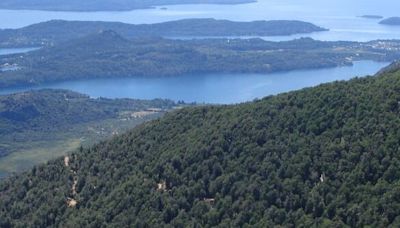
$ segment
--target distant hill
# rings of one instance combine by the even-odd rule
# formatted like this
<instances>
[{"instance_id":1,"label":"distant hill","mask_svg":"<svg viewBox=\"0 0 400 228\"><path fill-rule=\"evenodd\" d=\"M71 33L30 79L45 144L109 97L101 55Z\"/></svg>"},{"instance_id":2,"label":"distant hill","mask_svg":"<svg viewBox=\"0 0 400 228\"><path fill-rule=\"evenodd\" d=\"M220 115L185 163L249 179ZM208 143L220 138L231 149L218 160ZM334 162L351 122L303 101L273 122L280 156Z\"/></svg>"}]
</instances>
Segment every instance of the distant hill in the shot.
<instances>
[{"instance_id":1,"label":"distant hill","mask_svg":"<svg viewBox=\"0 0 400 228\"><path fill-rule=\"evenodd\" d=\"M266 36L289 35L303 33L309 33L327 30L311 23L300 21L281 20L271 21L235 22L226 20L204 19L185 19L183 20L173 21L161 23L135 25L116 22L69 21L55 20L32 25L18 29L10 29L0 30L0 47L17 47L26 46L30 47L45 46L50 46L62 42L83 37L101 31L108 30L112 30L118 33L125 38L150 37L165 37L206 36L212 37L225 36Z\"/></svg>"},{"instance_id":2,"label":"distant hill","mask_svg":"<svg viewBox=\"0 0 400 228\"><path fill-rule=\"evenodd\" d=\"M330 42L318 41L306 38L282 42L272 42L259 39L210 39L188 40L172 40L160 38L140 38L129 40L110 30L106 30L88 36L49 47L23 54L0 56L0 84L0 88L19 86L25 86L70 80L120 77L165 77L191 74L264 73L305 69L313 69L351 65L353 61L362 60L391 61L400 58L400 42L395 40L391 41L376 41L364 43L354 42Z\"/></svg>"},{"instance_id":3,"label":"distant hill","mask_svg":"<svg viewBox=\"0 0 400 228\"><path fill-rule=\"evenodd\" d=\"M38 10L61 11L124 11L137 9L150 8L156 6L164 5L187 4L239 4L255 2L255 0L144 0L87 0L83 1L77 0L56 0L58 1L50 0L2 0L0 3L0 9L14 9L21 10L19 9Z\"/></svg>"},{"instance_id":4,"label":"distant hill","mask_svg":"<svg viewBox=\"0 0 400 228\"><path fill-rule=\"evenodd\" d=\"M395 61L389 65L390 66L385 67L378 72L377 75L385 74L389 73L393 73L399 70L400 68L400 60L396 60L398 61Z\"/></svg>"},{"instance_id":5,"label":"distant hill","mask_svg":"<svg viewBox=\"0 0 400 228\"><path fill-rule=\"evenodd\" d=\"M33 165L61 155L67 151L76 149L81 145L88 145L121 133L145 121L156 118L177 105L173 101L165 100L106 99L102 98L94 99L82 94L63 90L41 90L0 96L0 177L11 171L25 170ZM155 112L146 110L157 107L160 111Z\"/></svg>"},{"instance_id":6,"label":"distant hill","mask_svg":"<svg viewBox=\"0 0 400 228\"><path fill-rule=\"evenodd\" d=\"M400 71L389 74L326 84L316 87L269 97L253 102L231 106L209 106L184 109L134 129L130 132L110 140L36 167L30 171L8 179L0 183L0 226L7 227L185 227L400 227L400 144L399 140L400 118Z\"/></svg>"},{"instance_id":7,"label":"distant hill","mask_svg":"<svg viewBox=\"0 0 400 228\"><path fill-rule=\"evenodd\" d=\"M400 24L400 17L392 17L385 19L380 22L380 24L387 25L399 26Z\"/></svg>"},{"instance_id":8,"label":"distant hill","mask_svg":"<svg viewBox=\"0 0 400 228\"><path fill-rule=\"evenodd\" d=\"M372 19L382 19L383 17L384 16L376 15L364 15L360 16L361 18Z\"/></svg>"}]
</instances>

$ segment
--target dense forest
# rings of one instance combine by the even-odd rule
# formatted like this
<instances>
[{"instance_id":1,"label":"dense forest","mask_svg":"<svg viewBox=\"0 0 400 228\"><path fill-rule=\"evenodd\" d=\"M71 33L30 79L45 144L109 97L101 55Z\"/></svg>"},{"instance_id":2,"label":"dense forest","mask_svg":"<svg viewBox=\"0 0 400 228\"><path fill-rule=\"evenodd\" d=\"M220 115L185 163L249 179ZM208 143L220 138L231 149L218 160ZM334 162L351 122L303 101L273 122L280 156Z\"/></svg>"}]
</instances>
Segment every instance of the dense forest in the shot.
<instances>
[{"instance_id":1,"label":"dense forest","mask_svg":"<svg viewBox=\"0 0 400 228\"><path fill-rule=\"evenodd\" d=\"M36 167L28 172L8 179L0 183L0 227L50 226L71 227L247 227L400 227L400 105L400 70L382 75L326 84L234 106L210 106L187 108L167 114L162 118L140 126L125 134L87 149L81 149L67 156Z\"/></svg>"},{"instance_id":2,"label":"dense forest","mask_svg":"<svg viewBox=\"0 0 400 228\"><path fill-rule=\"evenodd\" d=\"M0 9L18 9L41 10L64 11L121 11L139 9L148 8L160 5L189 4L237 4L250 3L256 0L145 0L147 1L139 0L87 0L85 1L77 0L7 0L2 0L0 3Z\"/></svg>"},{"instance_id":3,"label":"dense forest","mask_svg":"<svg viewBox=\"0 0 400 228\"><path fill-rule=\"evenodd\" d=\"M373 41L364 43L356 42L330 42L318 41L307 38L281 42L272 42L259 39L211 39L189 40L174 40L159 38L141 38L129 40L110 30L107 30L78 39L23 54L0 56L0 88L25 85L33 85L66 80L121 77L157 77L214 73L218 74L231 73L235 74L246 73L268 73L272 72L333 67L349 65L358 60L392 61L400 57L400 41Z\"/></svg>"},{"instance_id":4,"label":"dense forest","mask_svg":"<svg viewBox=\"0 0 400 228\"><path fill-rule=\"evenodd\" d=\"M0 136L27 129L34 130L40 130L47 129L51 127L66 128L74 124L80 124L85 122L118 117L119 113L123 111L142 111L151 108L159 108L165 110L170 109L176 105L173 101L160 99L150 100L123 99L91 98L89 96L65 90L59 90L45 89L47 90L31 91L8 95L0 95Z\"/></svg>"},{"instance_id":5,"label":"dense forest","mask_svg":"<svg viewBox=\"0 0 400 228\"><path fill-rule=\"evenodd\" d=\"M90 98L86 95L64 90L40 90L0 96L0 178L10 172L23 170L31 166L63 154L67 151L76 149L81 145L89 145L108 138L115 134L120 134L146 121L160 117L166 112L178 106L174 101L157 99L152 100Z\"/></svg>"},{"instance_id":6,"label":"dense forest","mask_svg":"<svg viewBox=\"0 0 400 228\"><path fill-rule=\"evenodd\" d=\"M127 38L148 37L197 37L206 36L210 37L227 36L275 36L326 31L325 29L310 23L301 21L289 20L260 21L244 22L238 22L225 20L207 19L185 19L181 20L150 24L142 24L136 25L117 22L81 21L72 21L54 20L40 23L17 29L0 29L0 47L6 48L13 47L32 47L51 46L55 44L82 37L105 30L113 30L122 36Z\"/></svg>"}]
</instances>

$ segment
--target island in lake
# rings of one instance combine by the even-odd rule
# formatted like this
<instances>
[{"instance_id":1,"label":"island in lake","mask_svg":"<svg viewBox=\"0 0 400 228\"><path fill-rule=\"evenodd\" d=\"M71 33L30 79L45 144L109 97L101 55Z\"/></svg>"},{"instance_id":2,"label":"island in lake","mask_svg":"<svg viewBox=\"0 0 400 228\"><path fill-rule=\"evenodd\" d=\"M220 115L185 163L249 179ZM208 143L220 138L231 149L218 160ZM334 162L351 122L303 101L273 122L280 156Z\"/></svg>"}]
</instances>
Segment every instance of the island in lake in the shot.
<instances>
[{"instance_id":1,"label":"island in lake","mask_svg":"<svg viewBox=\"0 0 400 228\"><path fill-rule=\"evenodd\" d=\"M4 48L17 47L26 47L51 46L57 43L86 36L101 31L112 30L127 38L144 37L198 37L245 36L279 36L326 31L328 30L311 23L301 21L291 20L258 21L248 22L238 22L225 20L207 19L184 19L180 20L153 24L142 24L138 25L115 22L66 21L60 20L56 20L40 23L17 29L8 29L0 30L0 47Z\"/></svg>"},{"instance_id":2,"label":"island in lake","mask_svg":"<svg viewBox=\"0 0 400 228\"><path fill-rule=\"evenodd\" d=\"M139 9L152 8L156 6L166 5L187 4L242 4L255 2L255 0L112 0L114 1L106 0L87 1L75 0L60 0L56 1L52 0L2 0L0 3L0 9L27 10L36 10L59 11L125 11Z\"/></svg>"},{"instance_id":3,"label":"island in lake","mask_svg":"<svg viewBox=\"0 0 400 228\"><path fill-rule=\"evenodd\" d=\"M385 25L387 25L400 26L400 17L392 17L385 19L378 23Z\"/></svg>"},{"instance_id":4,"label":"island in lake","mask_svg":"<svg viewBox=\"0 0 400 228\"><path fill-rule=\"evenodd\" d=\"M0 57L0 69L13 65L17 70L0 72L0 88L30 85L36 85L51 82L84 79L122 77L161 77L191 74L256 73L266 73L304 69L312 69L333 67L349 65L358 60L391 61L400 57L400 41L374 41L365 43L355 42L330 42L318 41L308 38L282 42L273 42L260 39L210 39L188 40L174 40L162 38L139 38L131 40L121 36L114 31L106 30L81 38L69 41L53 46L22 54L6 55Z\"/></svg>"},{"instance_id":5,"label":"island in lake","mask_svg":"<svg viewBox=\"0 0 400 228\"><path fill-rule=\"evenodd\" d=\"M383 17L384 16L376 15L363 15L358 17L369 19L382 19Z\"/></svg>"}]
</instances>

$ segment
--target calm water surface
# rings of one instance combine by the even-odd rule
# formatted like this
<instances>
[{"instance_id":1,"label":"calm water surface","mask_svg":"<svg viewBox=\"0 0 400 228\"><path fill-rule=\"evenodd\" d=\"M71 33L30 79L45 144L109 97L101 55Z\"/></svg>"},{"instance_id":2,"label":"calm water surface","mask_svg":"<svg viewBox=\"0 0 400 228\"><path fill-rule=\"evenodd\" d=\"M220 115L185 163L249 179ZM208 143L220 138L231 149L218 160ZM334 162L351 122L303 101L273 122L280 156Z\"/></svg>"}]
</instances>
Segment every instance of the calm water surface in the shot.
<instances>
[{"instance_id":1,"label":"calm water surface","mask_svg":"<svg viewBox=\"0 0 400 228\"><path fill-rule=\"evenodd\" d=\"M61 12L22 10L0 10L0 28L15 28L25 26L34 23L41 22L53 19L117 21L136 24L141 23L153 23L188 18L209 18L226 19L238 21L293 19L308 21L327 28L332 29L328 32L315 33L307 36L321 40L341 40L364 41L379 39L398 39L400 36L400 27L385 26L378 24L379 20L361 18L356 16L371 14L381 15L385 17L395 16L399 16L400 1L396 0L338 0L332 1L310 0L261 0L256 3L237 5L184 5L166 6L169 10L160 10L161 6L154 9L137 10L122 12ZM271 37L263 37L269 40L286 40L300 37L306 35L295 35L297 36Z\"/></svg>"},{"instance_id":2,"label":"calm water surface","mask_svg":"<svg viewBox=\"0 0 400 228\"><path fill-rule=\"evenodd\" d=\"M30 48L14 48L0 49L0 55L7 55L11 54L24 53L32 51L39 49L40 48L32 47Z\"/></svg>"},{"instance_id":3,"label":"calm water surface","mask_svg":"<svg viewBox=\"0 0 400 228\"><path fill-rule=\"evenodd\" d=\"M267 74L263 75L259 74L247 74L233 75L229 74L221 75L187 75L174 77L150 78L135 78L103 79L76 81L49 84L44 86L14 89L0 91L0 94L6 94L34 89L50 88L63 89L67 89L87 94L93 97L124 98L136 98L143 99L166 98L171 99L176 101L181 100L188 102L233 104L248 101L266 96L299 89L337 80L347 80L356 76L363 76L375 73L387 64L369 61L360 61L351 66L314 70L306 70Z\"/></svg>"},{"instance_id":4,"label":"calm water surface","mask_svg":"<svg viewBox=\"0 0 400 228\"><path fill-rule=\"evenodd\" d=\"M361 18L356 16L371 14L381 15L386 17L399 15L400 1L396 0L339 0L331 1L309 0L261 0L256 3L237 5L183 5L167 6L168 10L160 10L161 6L154 9L135 10L124 12L59 12L20 10L0 10L0 28L15 28L53 19L117 21L136 24L145 23L153 23L188 18L213 18L240 21L291 19L308 21L329 29L331 31L302 35L275 37L263 37L264 39L277 41L286 40L307 36L321 40L341 40L364 41L379 39L398 39L400 35L400 27L378 25L379 20ZM255 74L229 75L189 75L166 78L157 78L145 79L141 78L88 80L57 83L34 88L17 89L0 91L3 94L31 89L48 88L56 88L69 89L88 94L94 97L126 97L147 99L156 98L212 103L236 103L250 100L268 95L289 91L336 80L343 80L374 73L387 64L367 61L356 62L353 67L342 67L318 70L296 71L263 75ZM0 55L13 53L13 50L0 50Z\"/></svg>"}]
</instances>

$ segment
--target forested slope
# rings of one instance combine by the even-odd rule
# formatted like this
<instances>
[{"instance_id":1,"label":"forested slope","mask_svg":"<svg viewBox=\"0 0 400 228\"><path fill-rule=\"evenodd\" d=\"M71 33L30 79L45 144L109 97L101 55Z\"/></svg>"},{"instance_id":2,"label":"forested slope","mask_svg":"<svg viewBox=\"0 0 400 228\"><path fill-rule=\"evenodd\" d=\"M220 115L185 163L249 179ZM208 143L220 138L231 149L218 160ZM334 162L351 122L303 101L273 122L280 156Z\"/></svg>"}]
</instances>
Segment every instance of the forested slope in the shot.
<instances>
[{"instance_id":1,"label":"forested slope","mask_svg":"<svg viewBox=\"0 0 400 228\"><path fill-rule=\"evenodd\" d=\"M29 226L93 227L110 226L161 227L166 226L185 227L189 226L202 227L220 226L225 227L253 226L270 227L277 225L288 227L332 226L337 227L360 227L368 225L375 227L400 226L400 106L400 71L389 74L327 84L312 88L265 98L259 101L232 106L210 106L184 109L167 115L161 119L143 125L124 135L72 154L67 158L61 158L35 168L31 171L6 180L0 184L0 216L1 226Z\"/></svg>"},{"instance_id":2,"label":"forested slope","mask_svg":"<svg viewBox=\"0 0 400 228\"><path fill-rule=\"evenodd\" d=\"M72 125L77 124L81 124L86 122L102 120L110 118L117 118L122 111L143 111L149 108L158 108L166 110L175 106L174 101L158 99L151 100L123 99L91 98L87 95L82 94L66 90L60 90L46 89L44 90L32 91L0 96L0 127L1 125L0 136L1 136L24 130L41 131L45 131L51 129L66 129Z\"/></svg>"},{"instance_id":3,"label":"forested slope","mask_svg":"<svg viewBox=\"0 0 400 228\"><path fill-rule=\"evenodd\" d=\"M122 99L90 98L86 95L64 90L49 90L30 91L26 92L0 96L0 179L12 172L18 172L29 169L35 164L40 164L48 160L64 154L69 151L76 150L81 145L92 145L96 142L126 131L141 123L160 117L163 113L177 107L174 101L158 99L152 100Z\"/></svg>"}]
</instances>

